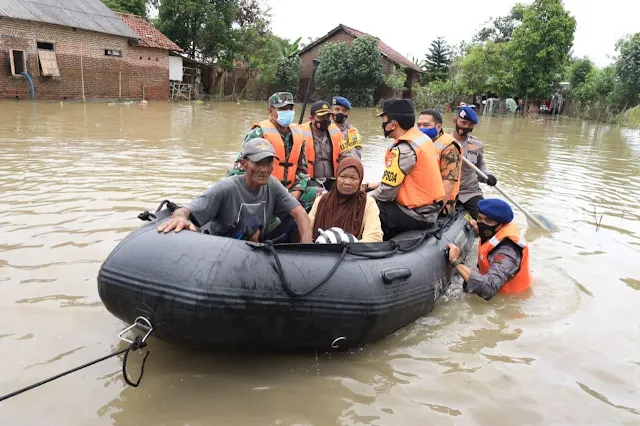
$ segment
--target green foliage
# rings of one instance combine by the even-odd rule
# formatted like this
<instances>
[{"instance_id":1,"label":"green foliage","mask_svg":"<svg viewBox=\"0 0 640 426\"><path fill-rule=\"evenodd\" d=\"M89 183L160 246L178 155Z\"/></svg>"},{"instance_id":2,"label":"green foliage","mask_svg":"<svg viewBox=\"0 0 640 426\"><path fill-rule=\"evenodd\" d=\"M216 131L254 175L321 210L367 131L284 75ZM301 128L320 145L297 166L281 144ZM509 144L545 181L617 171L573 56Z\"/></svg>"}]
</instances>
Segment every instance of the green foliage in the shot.
<instances>
[{"instance_id":1,"label":"green foliage","mask_svg":"<svg viewBox=\"0 0 640 426\"><path fill-rule=\"evenodd\" d=\"M473 38L473 43L484 43L490 41L494 43L505 43L509 42L515 29L522 23L525 7L523 4L517 3L511 10L508 16L494 18L490 18L486 26L481 29Z\"/></svg>"},{"instance_id":2,"label":"green foliage","mask_svg":"<svg viewBox=\"0 0 640 426\"><path fill-rule=\"evenodd\" d=\"M274 84L276 85L276 89L280 91L288 91L295 94L298 86L301 66L300 58L297 54L293 56L279 58L276 63L276 71Z\"/></svg>"},{"instance_id":3,"label":"green foliage","mask_svg":"<svg viewBox=\"0 0 640 426\"><path fill-rule=\"evenodd\" d=\"M593 62L589 59L585 57L581 59L577 59L573 61L569 68L568 74L568 78L572 89L577 88L586 81L587 77L594 67Z\"/></svg>"},{"instance_id":4,"label":"green foliage","mask_svg":"<svg viewBox=\"0 0 640 426\"><path fill-rule=\"evenodd\" d=\"M510 57L510 52L509 45L505 43L498 44L489 41L482 45L477 45L469 49L468 54L461 59L458 64L458 72L456 78L458 85L465 88L467 93L471 94L480 93L478 94L493 93L501 97L510 97L515 87L513 74L509 65Z\"/></svg>"},{"instance_id":5,"label":"green foliage","mask_svg":"<svg viewBox=\"0 0 640 426\"><path fill-rule=\"evenodd\" d=\"M407 80L407 75L404 71L404 68L400 69L397 69L392 73L384 77L384 83L390 88L396 90L401 90L405 89L405 84Z\"/></svg>"},{"instance_id":6,"label":"green foliage","mask_svg":"<svg viewBox=\"0 0 640 426\"><path fill-rule=\"evenodd\" d=\"M629 37L621 39L616 45L616 49L619 53L615 67L615 72L617 79L615 94L618 106L622 109L628 106L632 107L640 103L640 33L636 33Z\"/></svg>"},{"instance_id":7,"label":"green foliage","mask_svg":"<svg viewBox=\"0 0 640 426\"><path fill-rule=\"evenodd\" d=\"M268 12L263 10L258 0L162 0L159 6L158 24L161 31L169 38L186 50L190 57L219 64L223 69L231 70L233 62L245 48L254 49L247 45L245 41L247 27L254 27L260 34L265 34L268 20Z\"/></svg>"},{"instance_id":8,"label":"green foliage","mask_svg":"<svg viewBox=\"0 0 640 426\"><path fill-rule=\"evenodd\" d=\"M434 108L444 112L446 105L453 105L458 104L466 92L464 88L450 80L446 81L435 81L425 86L417 85L413 87L414 95L414 103L418 109Z\"/></svg>"},{"instance_id":9,"label":"green foliage","mask_svg":"<svg viewBox=\"0 0 640 426\"><path fill-rule=\"evenodd\" d=\"M428 81L436 81L445 80L448 76L451 59L452 51L445 41L442 37L438 37L436 40L432 41L429 49L429 53L426 54L425 61L425 70L427 74Z\"/></svg>"},{"instance_id":10,"label":"green foliage","mask_svg":"<svg viewBox=\"0 0 640 426\"><path fill-rule=\"evenodd\" d=\"M328 96L339 93L348 98L354 106L374 106L373 94L383 81L381 54L378 47L378 40L369 36L365 36L355 39L349 47L344 43L327 43L320 49L318 57L321 62L316 75L316 87L322 96Z\"/></svg>"},{"instance_id":11,"label":"green foliage","mask_svg":"<svg viewBox=\"0 0 640 426\"><path fill-rule=\"evenodd\" d=\"M120 12L129 13L141 16L146 18L147 11L146 6L147 0L101 0L105 5L111 9Z\"/></svg>"},{"instance_id":12,"label":"green foliage","mask_svg":"<svg viewBox=\"0 0 640 426\"><path fill-rule=\"evenodd\" d=\"M514 30L509 46L516 92L519 96L537 99L549 96L553 91L559 80L568 58L569 52L572 46L576 23L575 19L564 9L561 0L535 0L531 5L524 8L522 24Z\"/></svg>"}]
</instances>

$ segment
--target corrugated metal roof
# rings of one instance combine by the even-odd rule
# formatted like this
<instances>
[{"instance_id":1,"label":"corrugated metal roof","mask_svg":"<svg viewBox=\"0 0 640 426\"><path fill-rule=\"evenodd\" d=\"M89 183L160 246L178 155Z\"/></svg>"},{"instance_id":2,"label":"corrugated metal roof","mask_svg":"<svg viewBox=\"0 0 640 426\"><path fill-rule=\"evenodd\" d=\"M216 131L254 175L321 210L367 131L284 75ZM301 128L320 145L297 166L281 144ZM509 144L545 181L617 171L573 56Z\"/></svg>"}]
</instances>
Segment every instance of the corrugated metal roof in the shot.
<instances>
[{"instance_id":1,"label":"corrugated metal roof","mask_svg":"<svg viewBox=\"0 0 640 426\"><path fill-rule=\"evenodd\" d=\"M11 18L41 22L71 27L137 39L138 35L130 28L112 11L99 0L0 0L0 16L5 16Z\"/></svg>"}]
</instances>

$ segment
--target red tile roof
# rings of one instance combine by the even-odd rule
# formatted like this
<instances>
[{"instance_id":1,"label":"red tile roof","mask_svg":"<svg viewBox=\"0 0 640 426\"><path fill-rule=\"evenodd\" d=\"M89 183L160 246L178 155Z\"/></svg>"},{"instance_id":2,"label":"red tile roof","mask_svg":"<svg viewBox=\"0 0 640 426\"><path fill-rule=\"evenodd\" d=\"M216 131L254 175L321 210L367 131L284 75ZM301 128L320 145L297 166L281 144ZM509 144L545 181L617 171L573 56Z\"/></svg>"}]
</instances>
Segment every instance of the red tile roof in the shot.
<instances>
[{"instance_id":1,"label":"red tile roof","mask_svg":"<svg viewBox=\"0 0 640 426\"><path fill-rule=\"evenodd\" d=\"M166 50L183 51L177 44L170 40L156 28L143 18L139 16L131 14L127 14L119 12L115 12L125 24L127 24L139 37L138 44L143 47L157 48Z\"/></svg>"},{"instance_id":2,"label":"red tile roof","mask_svg":"<svg viewBox=\"0 0 640 426\"><path fill-rule=\"evenodd\" d=\"M418 66L401 54L376 37L375 37L378 41L378 46L382 54L390 60L390 61L414 71L423 72L423 70ZM314 46L329 38L339 31L343 30L355 38L358 38L369 34L363 32L346 26L341 24L332 30L324 36L309 45L305 46L306 47L299 52L301 54L309 50Z\"/></svg>"}]
</instances>

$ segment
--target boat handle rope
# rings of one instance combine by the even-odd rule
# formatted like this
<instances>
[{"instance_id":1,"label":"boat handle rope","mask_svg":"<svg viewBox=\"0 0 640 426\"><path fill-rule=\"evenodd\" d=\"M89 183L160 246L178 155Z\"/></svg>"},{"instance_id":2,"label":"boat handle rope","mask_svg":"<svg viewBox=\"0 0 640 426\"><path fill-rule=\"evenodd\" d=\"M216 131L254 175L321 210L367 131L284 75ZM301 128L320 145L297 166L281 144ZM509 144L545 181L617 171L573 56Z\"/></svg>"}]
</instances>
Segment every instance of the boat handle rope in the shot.
<instances>
[{"instance_id":1,"label":"boat handle rope","mask_svg":"<svg viewBox=\"0 0 640 426\"><path fill-rule=\"evenodd\" d=\"M359 244L357 243L346 243L338 260L326 276L318 283L307 290L302 292L297 292L293 289L288 281L277 252L275 248L275 242L269 239L262 244L250 244L251 247L256 248L265 247L273 256L276 263L276 267L283 289L289 296L298 298L307 296L317 290L331 278L345 258L347 254L372 259L380 259L389 257L399 252L407 252L415 250L418 246L424 242L426 238L433 235L440 241L444 228L456 218L451 216L445 223L427 231L422 235L414 245L404 249L400 248L398 241L390 240L393 248L385 253L360 253L351 251L351 244Z\"/></svg>"},{"instance_id":2,"label":"boat handle rope","mask_svg":"<svg viewBox=\"0 0 640 426\"><path fill-rule=\"evenodd\" d=\"M144 372L144 366L150 351L147 351L142 360L140 375L136 382L131 381L126 371L129 352L141 349L147 346L146 340L153 330L150 321L143 317L138 317L134 323L117 335L120 340L131 343L127 347L123 349L74 368L31 385L0 397L0 402L8 399L75 372L124 353L122 369L123 378L127 384L133 387L138 387L142 379ZM139 335L132 340L121 337L124 333L136 327L141 328L146 334L142 337ZM145 324L140 323L145 322Z\"/></svg>"}]
</instances>

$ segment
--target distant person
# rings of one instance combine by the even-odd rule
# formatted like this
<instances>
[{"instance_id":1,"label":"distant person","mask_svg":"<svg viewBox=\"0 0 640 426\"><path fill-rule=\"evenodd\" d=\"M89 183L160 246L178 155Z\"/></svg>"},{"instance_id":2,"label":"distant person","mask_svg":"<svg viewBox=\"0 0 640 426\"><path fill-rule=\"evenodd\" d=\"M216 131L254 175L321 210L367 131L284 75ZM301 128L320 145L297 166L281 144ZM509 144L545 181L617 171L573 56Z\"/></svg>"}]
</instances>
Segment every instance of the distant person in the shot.
<instances>
[{"instance_id":1,"label":"distant person","mask_svg":"<svg viewBox=\"0 0 640 426\"><path fill-rule=\"evenodd\" d=\"M479 214L477 222L472 219L471 223L480 238L478 252L478 271L472 271L460 260L460 250L455 244L448 244L450 262L465 282L463 290L470 294L475 294L488 301L499 292L505 294L516 294L530 288L532 280L529 267L529 249L523 232L513 222L514 215L510 206L504 201L500 199L485 199L478 203Z\"/></svg>"},{"instance_id":2,"label":"distant person","mask_svg":"<svg viewBox=\"0 0 640 426\"><path fill-rule=\"evenodd\" d=\"M374 190L371 194L377 201L385 240L392 238L397 234L404 231L428 229L434 225L440 212L444 206L444 191L436 151L430 139L415 127L415 110L412 100L395 98L385 101L383 105L383 112L377 115L383 119L381 126L385 137L395 139L392 145L387 150L385 157L385 169L381 182L367 184L367 190Z\"/></svg>"},{"instance_id":3,"label":"distant person","mask_svg":"<svg viewBox=\"0 0 640 426\"><path fill-rule=\"evenodd\" d=\"M157 227L157 232L167 233L173 230L179 232L184 229L198 231L197 226L189 218L193 218L199 226L207 226L209 234L257 242L280 237L284 234L286 241L295 242L294 237L298 231L301 243L312 243L311 222L305 210L273 176L274 160L279 161L271 144L263 138L255 138L247 141L244 145L240 160L244 173L220 180L203 192L187 206L176 209L170 219ZM282 223L273 234L268 234L267 228L274 217L279 217Z\"/></svg>"},{"instance_id":4,"label":"distant person","mask_svg":"<svg viewBox=\"0 0 640 426\"><path fill-rule=\"evenodd\" d=\"M348 242L344 234L352 235L360 242L383 242L383 234L377 205L375 199L366 195L361 189L361 185L364 175L364 169L362 163L356 158L346 158L339 163L336 171L337 175L336 183L332 189L316 200L309 215L312 222L313 239L317 240L322 231L326 231L332 228L339 228L342 232L328 233L328 240L335 239L332 243Z\"/></svg>"},{"instance_id":5,"label":"distant person","mask_svg":"<svg viewBox=\"0 0 640 426\"><path fill-rule=\"evenodd\" d=\"M330 191L335 182L335 171L339 162L344 159L355 155L358 159L360 154L353 154L357 151L356 147L348 147L339 128L332 121L333 113L327 102L320 100L311 105L309 122L301 124L301 128L306 132L311 132L313 142L306 145L306 156L309 166L309 174L313 181L310 185L316 185Z\"/></svg>"},{"instance_id":6,"label":"distant person","mask_svg":"<svg viewBox=\"0 0 640 426\"><path fill-rule=\"evenodd\" d=\"M443 127L443 118L441 113L434 109L428 109L421 112L418 118L417 125L418 129L433 140L434 146L438 155L439 166L444 188L446 204L443 212L447 214L453 214L460 186L460 182L462 162L462 150L460 146L452 136L444 132Z\"/></svg>"},{"instance_id":7,"label":"distant person","mask_svg":"<svg viewBox=\"0 0 640 426\"><path fill-rule=\"evenodd\" d=\"M347 98L340 96L334 96L332 99L332 109L334 122L342 133L347 149L349 149L351 156L361 160L361 152L362 148L361 143L361 137L358 131L348 120L352 107L350 102Z\"/></svg>"},{"instance_id":8,"label":"distant person","mask_svg":"<svg viewBox=\"0 0 640 426\"><path fill-rule=\"evenodd\" d=\"M311 136L310 132L305 132L293 123L295 114L293 94L287 92L276 92L268 99L268 108L269 118L252 125L251 130L244 140L245 142L257 138L263 138L271 143L279 160L274 163L272 175L288 189L296 200L300 200L306 189L309 178L308 167L306 156L306 143L310 143ZM232 169L228 172L227 176L243 174L241 153L237 158Z\"/></svg>"},{"instance_id":9,"label":"distant person","mask_svg":"<svg viewBox=\"0 0 640 426\"><path fill-rule=\"evenodd\" d=\"M462 164L462 170L458 200L471 215L476 220L478 213L477 205L480 200L484 198L478 182L482 182L494 187L497 182L497 178L490 174L484 161L484 144L477 138L470 134L478 123L478 117L475 111L468 106L463 106L458 109L456 116L453 120L455 128L451 136L457 141L463 150L463 155L472 163L487 175L488 179L486 182L481 178L466 164Z\"/></svg>"}]
</instances>

